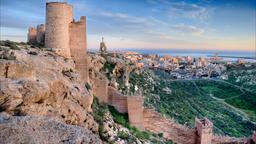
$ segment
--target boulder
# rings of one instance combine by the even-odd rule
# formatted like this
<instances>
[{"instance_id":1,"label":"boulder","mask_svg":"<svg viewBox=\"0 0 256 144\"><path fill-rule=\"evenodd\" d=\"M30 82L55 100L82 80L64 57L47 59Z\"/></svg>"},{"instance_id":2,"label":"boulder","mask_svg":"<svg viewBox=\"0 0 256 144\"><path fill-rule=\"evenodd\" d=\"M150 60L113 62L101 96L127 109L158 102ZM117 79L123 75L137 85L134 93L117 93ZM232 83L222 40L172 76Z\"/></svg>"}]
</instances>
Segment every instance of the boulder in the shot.
<instances>
[{"instance_id":1,"label":"boulder","mask_svg":"<svg viewBox=\"0 0 256 144\"><path fill-rule=\"evenodd\" d=\"M98 135L94 134L86 128L72 125L68 125L57 120L52 118L46 117L19 116L11 116L5 113L0 113L0 143L11 144L19 143L42 144L100 144L102 143Z\"/></svg>"}]
</instances>

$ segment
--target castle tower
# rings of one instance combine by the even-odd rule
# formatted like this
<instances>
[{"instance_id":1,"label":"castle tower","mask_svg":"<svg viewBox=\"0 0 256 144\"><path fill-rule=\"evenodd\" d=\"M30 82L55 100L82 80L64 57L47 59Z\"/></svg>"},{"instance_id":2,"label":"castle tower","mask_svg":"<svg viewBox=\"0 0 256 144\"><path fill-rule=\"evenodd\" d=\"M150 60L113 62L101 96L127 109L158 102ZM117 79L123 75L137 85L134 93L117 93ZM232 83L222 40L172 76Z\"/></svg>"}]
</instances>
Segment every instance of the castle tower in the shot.
<instances>
[{"instance_id":1,"label":"castle tower","mask_svg":"<svg viewBox=\"0 0 256 144\"><path fill-rule=\"evenodd\" d=\"M89 82L89 73L88 66L87 53L87 49L86 24L86 17L84 16L82 16L78 22L72 22L69 27L69 35L70 39L69 44L70 42L70 48L71 56L73 59L75 63L75 68L77 69L81 76L82 80Z\"/></svg>"},{"instance_id":2,"label":"castle tower","mask_svg":"<svg viewBox=\"0 0 256 144\"><path fill-rule=\"evenodd\" d=\"M37 34L36 39L37 43L44 43L45 35L45 25L43 24L41 24L37 26Z\"/></svg>"},{"instance_id":3,"label":"castle tower","mask_svg":"<svg viewBox=\"0 0 256 144\"><path fill-rule=\"evenodd\" d=\"M73 18L73 7L65 2L49 2L47 3L46 4L46 21L45 42L45 46L48 48L53 48L58 54L63 56L65 57L69 57L71 56L70 52L69 37L69 24L72 22Z\"/></svg>"},{"instance_id":4,"label":"castle tower","mask_svg":"<svg viewBox=\"0 0 256 144\"><path fill-rule=\"evenodd\" d=\"M29 27L28 32L28 41L27 39L28 43L36 43L37 31L35 28L31 27Z\"/></svg>"},{"instance_id":5,"label":"castle tower","mask_svg":"<svg viewBox=\"0 0 256 144\"><path fill-rule=\"evenodd\" d=\"M197 144L211 144L213 133L213 124L210 120L206 118L200 119L195 118L195 123L197 135Z\"/></svg>"}]
</instances>

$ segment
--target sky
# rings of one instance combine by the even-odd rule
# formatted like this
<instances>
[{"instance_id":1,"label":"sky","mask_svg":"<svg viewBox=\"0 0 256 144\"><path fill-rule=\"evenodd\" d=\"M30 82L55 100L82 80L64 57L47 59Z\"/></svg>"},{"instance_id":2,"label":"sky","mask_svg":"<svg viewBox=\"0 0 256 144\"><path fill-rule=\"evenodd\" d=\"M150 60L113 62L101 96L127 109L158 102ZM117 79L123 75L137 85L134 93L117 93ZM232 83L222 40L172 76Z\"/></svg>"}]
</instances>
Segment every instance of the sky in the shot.
<instances>
[{"instance_id":1,"label":"sky","mask_svg":"<svg viewBox=\"0 0 256 144\"><path fill-rule=\"evenodd\" d=\"M79 20L80 16L87 16L87 48L98 48L102 36L104 37L107 47L114 49L130 48L151 49L184 49L207 50L220 50L243 51L255 51L256 43L256 0L164 0L66 0L69 4L73 5L75 19ZM29 26L34 26L45 22L45 6L46 0L1 0L0 15L0 32L1 40L7 39L17 41L26 41L27 30Z\"/></svg>"}]
</instances>

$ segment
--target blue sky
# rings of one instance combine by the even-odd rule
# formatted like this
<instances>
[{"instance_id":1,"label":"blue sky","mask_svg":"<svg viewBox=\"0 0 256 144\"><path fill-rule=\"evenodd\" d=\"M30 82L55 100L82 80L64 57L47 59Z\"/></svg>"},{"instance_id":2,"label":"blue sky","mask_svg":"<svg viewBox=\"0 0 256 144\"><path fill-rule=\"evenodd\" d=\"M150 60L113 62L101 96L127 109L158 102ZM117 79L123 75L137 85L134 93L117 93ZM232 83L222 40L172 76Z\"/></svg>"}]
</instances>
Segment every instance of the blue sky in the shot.
<instances>
[{"instance_id":1,"label":"blue sky","mask_svg":"<svg viewBox=\"0 0 256 144\"><path fill-rule=\"evenodd\" d=\"M240 50L255 51L255 34L256 0L188 0L184 1L176 0L66 0L69 4L73 5L75 19L79 19L79 17L83 15L87 16L88 48L98 48L102 36L104 36L108 47L115 49L126 48L145 48L152 49L156 48L171 49L173 48L178 49L223 50ZM45 19L45 0L1 0L1 39L7 39L19 41L26 41L27 27L39 24L44 23Z\"/></svg>"}]
</instances>

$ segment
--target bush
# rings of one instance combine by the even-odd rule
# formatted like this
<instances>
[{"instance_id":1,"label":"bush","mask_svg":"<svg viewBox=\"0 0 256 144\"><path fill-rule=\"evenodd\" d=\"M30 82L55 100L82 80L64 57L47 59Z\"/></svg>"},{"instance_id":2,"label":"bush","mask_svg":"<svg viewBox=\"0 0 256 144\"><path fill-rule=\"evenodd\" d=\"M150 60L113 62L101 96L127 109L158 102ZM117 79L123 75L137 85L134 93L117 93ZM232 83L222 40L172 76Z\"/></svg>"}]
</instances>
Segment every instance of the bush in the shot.
<instances>
[{"instance_id":1,"label":"bush","mask_svg":"<svg viewBox=\"0 0 256 144\"><path fill-rule=\"evenodd\" d=\"M0 55L0 59L11 60L16 60L16 56L15 56L14 52L10 52L9 50L5 49L4 50Z\"/></svg>"},{"instance_id":2,"label":"bush","mask_svg":"<svg viewBox=\"0 0 256 144\"><path fill-rule=\"evenodd\" d=\"M132 134L136 137L140 139L151 139L149 138L153 135L149 132L143 131L141 131L134 127L129 124L128 115L126 114L122 114L117 111L113 106L109 106L109 110L111 113L115 122L122 125L130 130L131 134Z\"/></svg>"},{"instance_id":3,"label":"bush","mask_svg":"<svg viewBox=\"0 0 256 144\"><path fill-rule=\"evenodd\" d=\"M159 137L163 137L163 133L159 133L158 135Z\"/></svg>"},{"instance_id":4,"label":"bush","mask_svg":"<svg viewBox=\"0 0 256 144\"><path fill-rule=\"evenodd\" d=\"M100 124L103 122L105 113L108 111L107 105L99 102L98 98L96 97L94 97L92 106L93 112L93 116L96 121Z\"/></svg>"},{"instance_id":5,"label":"bush","mask_svg":"<svg viewBox=\"0 0 256 144\"><path fill-rule=\"evenodd\" d=\"M16 42L14 42L7 40L8 41L3 41L2 40L1 45L6 46L11 48L9 49L16 50L20 50L20 48L18 47Z\"/></svg>"},{"instance_id":6,"label":"bush","mask_svg":"<svg viewBox=\"0 0 256 144\"><path fill-rule=\"evenodd\" d=\"M130 137L128 133L121 131L119 131L117 135L118 137L122 139L126 139L126 140Z\"/></svg>"},{"instance_id":7,"label":"bush","mask_svg":"<svg viewBox=\"0 0 256 144\"><path fill-rule=\"evenodd\" d=\"M128 114L122 114L117 111L113 106L108 106L109 110L111 113L115 122L124 126L128 128L130 128L131 127L128 120Z\"/></svg>"}]
</instances>

